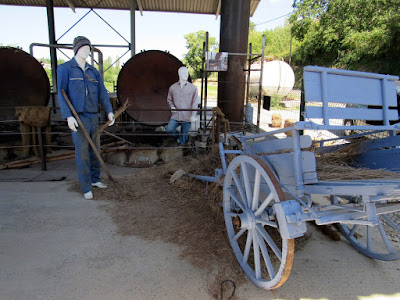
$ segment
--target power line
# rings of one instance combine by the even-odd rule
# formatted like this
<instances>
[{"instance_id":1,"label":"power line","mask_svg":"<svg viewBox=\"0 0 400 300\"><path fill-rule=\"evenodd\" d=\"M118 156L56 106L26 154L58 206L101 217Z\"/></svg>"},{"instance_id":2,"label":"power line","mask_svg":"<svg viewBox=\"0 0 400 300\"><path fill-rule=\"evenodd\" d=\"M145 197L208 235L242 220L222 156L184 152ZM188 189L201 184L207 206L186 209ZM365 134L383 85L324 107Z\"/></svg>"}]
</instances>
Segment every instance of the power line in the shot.
<instances>
[{"instance_id":1,"label":"power line","mask_svg":"<svg viewBox=\"0 0 400 300\"><path fill-rule=\"evenodd\" d=\"M274 21L287 16L291 15L293 12L289 12L291 13L288 13L279 17L272 19L269 20L261 23L255 24L255 26L261 25L267 23Z\"/></svg>"}]
</instances>

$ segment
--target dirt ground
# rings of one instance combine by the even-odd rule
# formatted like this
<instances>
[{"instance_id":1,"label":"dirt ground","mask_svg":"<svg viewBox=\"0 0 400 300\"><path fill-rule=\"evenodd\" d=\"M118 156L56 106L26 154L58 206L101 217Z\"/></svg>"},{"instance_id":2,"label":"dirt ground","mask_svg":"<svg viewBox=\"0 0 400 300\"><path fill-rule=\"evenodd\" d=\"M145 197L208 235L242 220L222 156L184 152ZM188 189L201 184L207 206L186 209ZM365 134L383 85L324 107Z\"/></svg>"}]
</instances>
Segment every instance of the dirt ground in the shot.
<instances>
[{"instance_id":1,"label":"dirt ground","mask_svg":"<svg viewBox=\"0 0 400 300\"><path fill-rule=\"evenodd\" d=\"M208 273L207 286L211 298L218 299L252 299L242 294L251 283L244 274L237 262L227 238L221 204L222 194L220 184L207 183L184 176L175 182L170 184L171 175L178 169L183 169L191 174L212 175L216 166L219 162L219 156L210 155L206 157L185 157L176 162L160 166L154 166L142 169L133 175L126 175L116 178L117 185L112 189L96 191L95 199L111 201L115 205L102 207L111 215L117 227L117 233L123 236L135 236L148 241L160 240L177 245L182 249L180 257L188 261L197 268L204 270ZM314 244L323 243L317 239L322 237L324 242L333 243L338 242L347 243L334 226L317 226L309 223L309 230L304 237L296 239L296 255L309 247L314 247L312 254L324 260L325 253L319 253ZM330 258L330 263L325 271L319 270L324 274L321 281L322 285L328 287L334 282L344 280L346 276L335 277L337 271L333 270L335 262L340 262L341 256L339 252L334 259ZM314 262L312 263L310 258L303 258L302 261L310 272L319 266ZM395 277L389 280L395 284L400 273L400 266L397 261L394 269L389 268ZM400 300L400 285L394 285L391 290ZM329 299L351 299L339 294ZM274 294L279 300L280 289L267 292ZM308 278L302 278L302 285L307 286ZM293 282L288 284L292 288L299 283ZM374 262L376 268L383 262ZM294 266L293 273L298 274ZM282 299L292 299L286 297L282 295ZM364 282L360 276L359 283ZM254 299L259 297L257 292ZM107 183L113 187L112 182Z\"/></svg>"}]
</instances>

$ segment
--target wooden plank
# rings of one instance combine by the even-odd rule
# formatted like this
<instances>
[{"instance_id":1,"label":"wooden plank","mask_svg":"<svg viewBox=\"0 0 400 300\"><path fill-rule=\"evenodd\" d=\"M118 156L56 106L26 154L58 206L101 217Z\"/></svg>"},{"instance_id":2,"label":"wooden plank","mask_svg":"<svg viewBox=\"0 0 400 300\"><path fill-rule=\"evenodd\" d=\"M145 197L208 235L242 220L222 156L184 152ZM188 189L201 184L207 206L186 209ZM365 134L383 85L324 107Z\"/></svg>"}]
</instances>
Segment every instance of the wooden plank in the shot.
<instances>
[{"instance_id":1,"label":"wooden plank","mask_svg":"<svg viewBox=\"0 0 400 300\"><path fill-rule=\"evenodd\" d=\"M367 150L376 150L382 148L395 147L399 147L400 145L400 135L396 135L398 136L392 136L385 138L383 138L372 140L368 143Z\"/></svg>"},{"instance_id":2,"label":"wooden plank","mask_svg":"<svg viewBox=\"0 0 400 300\"><path fill-rule=\"evenodd\" d=\"M400 148L392 148L390 149L384 149L368 151L361 153L355 160L356 163L362 166L367 167L371 169L379 169L383 168L395 172L400 172Z\"/></svg>"},{"instance_id":3,"label":"wooden plank","mask_svg":"<svg viewBox=\"0 0 400 300\"><path fill-rule=\"evenodd\" d=\"M282 139L277 139L262 141L258 141L254 143L249 143L248 145L251 150L256 153L273 153L285 150L293 150L293 137L287 137ZM300 145L301 149L305 149L311 147L312 143L311 137L308 135L300 136Z\"/></svg>"},{"instance_id":4,"label":"wooden plank","mask_svg":"<svg viewBox=\"0 0 400 300\"><path fill-rule=\"evenodd\" d=\"M383 105L383 90L385 87L386 106L397 106L397 96L395 80L399 80L397 76L393 76L374 73L352 71L346 70L332 69L314 66L308 66L304 68L304 76L305 98L307 102L323 102L322 91L322 80L323 72L326 76L326 80L327 102L360 104L371 105Z\"/></svg>"},{"instance_id":5,"label":"wooden plank","mask_svg":"<svg viewBox=\"0 0 400 300\"><path fill-rule=\"evenodd\" d=\"M381 109L356 108L345 107L329 107L327 108L329 119L341 119L364 120L383 120L383 110ZM323 114L323 108L315 106L306 106L306 118L322 118ZM388 120L398 120L399 118L397 109L388 109Z\"/></svg>"},{"instance_id":6,"label":"wooden plank","mask_svg":"<svg viewBox=\"0 0 400 300\"><path fill-rule=\"evenodd\" d=\"M294 165L294 153L283 153L281 154L277 154L264 156L266 161L270 163L278 174L279 180L281 183L288 187L295 187L296 183ZM315 157L313 152L307 151L302 151L302 171L304 184L314 183L317 182L316 162Z\"/></svg>"}]
</instances>

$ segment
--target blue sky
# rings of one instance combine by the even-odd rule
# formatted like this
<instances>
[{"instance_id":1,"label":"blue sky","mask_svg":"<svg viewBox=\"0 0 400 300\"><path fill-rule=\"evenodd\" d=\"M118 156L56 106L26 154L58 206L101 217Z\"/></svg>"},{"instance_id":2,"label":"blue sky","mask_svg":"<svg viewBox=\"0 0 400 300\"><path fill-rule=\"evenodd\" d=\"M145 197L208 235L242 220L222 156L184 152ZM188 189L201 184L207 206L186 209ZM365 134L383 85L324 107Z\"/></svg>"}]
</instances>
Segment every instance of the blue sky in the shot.
<instances>
[{"instance_id":1,"label":"blue sky","mask_svg":"<svg viewBox=\"0 0 400 300\"><path fill-rule=\"evenodd\" d=\"M184 35L201 30L207 31L219 41L220 16L217 20L215 15L206 15L192 14L143 12L143 17L136 11L136 52L143 50L166 50L180 59L187 52ZM46 7L28 7L0 5L0 44L5 45L21 46L28 53L30 43L48 43ZM78 24L60 39L63 34L84 15L88 12L88 9L77 9L75 14L68 8L54 8L55 18L56 37L59 43L70 44L75 36L82 35L87 37L95 44L106 44L127 45L125 41L109 27L95 14L91 12ZM250 20L256 24L260 24L255 29L262 31L283 25L285 18L269 21L291 12L293 0L261 0L256 12ZM126 40L130 41L130 15L129 11L94 9L97 13L119 32ZM115 49L107 48L100 48L106 58L110 56L114 58L125 53L126 48ZM49 50L41 47L34 47L34 56L38 58L49 57ZM125 61L131 57L129 52L122 61ZM58 54L59 58L68 59L64 56Z\"/></svg>"}]
</instances>

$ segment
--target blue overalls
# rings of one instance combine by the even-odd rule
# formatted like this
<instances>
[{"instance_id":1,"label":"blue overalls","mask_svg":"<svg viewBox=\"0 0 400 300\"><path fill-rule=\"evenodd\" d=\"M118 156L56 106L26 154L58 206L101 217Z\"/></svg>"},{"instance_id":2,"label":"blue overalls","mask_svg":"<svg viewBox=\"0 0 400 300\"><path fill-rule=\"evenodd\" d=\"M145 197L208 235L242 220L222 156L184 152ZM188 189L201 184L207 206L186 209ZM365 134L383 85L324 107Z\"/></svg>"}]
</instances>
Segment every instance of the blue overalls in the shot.
<instances>
[{"instance_id":1,"label":"blue overalls","mask_svg":"<svg viewBox=\"0 0 400 300\"><path fill-rule=\"evenodd\" d=\"M62 115L65 119L73 115L72 114L61 91L64 90L88 133L99 151L100 151L100 134L94 140L93 138L98 128L98 105L101 104L107 114L112 112L112 108L107 91L99 72L93 67L86 63L84 72L73 57L71 60L59 66L57 71L58 95L59 103ZM91 192L91 183L100 182L100 164L89 144L79 125L76 132L72 132L72 136L75 147L75 160L77 168L80 188L83 193Z\"/></svg>"}]
</instances>

